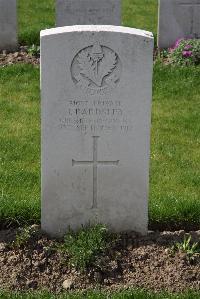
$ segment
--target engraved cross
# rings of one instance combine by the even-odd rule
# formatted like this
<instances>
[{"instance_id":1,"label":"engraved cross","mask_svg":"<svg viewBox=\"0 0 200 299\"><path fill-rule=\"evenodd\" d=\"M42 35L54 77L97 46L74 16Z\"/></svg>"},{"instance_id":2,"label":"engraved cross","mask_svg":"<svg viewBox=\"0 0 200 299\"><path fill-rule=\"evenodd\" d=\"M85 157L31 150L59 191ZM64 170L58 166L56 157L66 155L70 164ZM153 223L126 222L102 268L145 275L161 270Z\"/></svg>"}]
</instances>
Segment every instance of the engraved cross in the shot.
<instances>
[{"instance_id":1,"label":"engraved cross","mask_svg":"<svg viewBox=\"0 0 200 299\"><path fill-rule=\"evenodd\" d=\"M77 161L72 159L72 166L88 166L93 165L93 200L92 209L97 208L97 189L98 185L97 174L98 166L118 166L119 162L119 160L113 161L98 161L98 140L99 136L93 136L93 160L91 161Z\"/></svg>"},{"instance_id":2,"label":"engraved cross","mask_svg":"<svg viewBox=\"0 0 200 299\"><path fill-rule=\"evenodd\" d=\"M198 34L199 35L196 31L195 27L195 23L198 19L199 18L199 14L197 10L195 9L199 7L200 9L200 3L180 3L179 5L181 6L190 8L191 14L191 21L190 34L194 36L196 38L198 38Z\"/></svg>"}]
</instances>

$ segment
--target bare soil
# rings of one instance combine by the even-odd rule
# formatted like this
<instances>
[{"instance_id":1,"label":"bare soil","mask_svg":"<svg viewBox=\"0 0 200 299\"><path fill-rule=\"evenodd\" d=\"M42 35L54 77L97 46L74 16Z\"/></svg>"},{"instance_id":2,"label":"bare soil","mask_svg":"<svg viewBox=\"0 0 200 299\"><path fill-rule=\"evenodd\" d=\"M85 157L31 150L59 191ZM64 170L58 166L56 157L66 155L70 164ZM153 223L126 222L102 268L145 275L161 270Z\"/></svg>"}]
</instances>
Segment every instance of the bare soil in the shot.
<instances>
[{"instance_id":1,"label":"bare soil","mask_svg":"<svg viewBox=\"0 0 200 299\"><path fill-rule=\"evenodd\" d=\"M200 255L196 254L191 257L180 251L172 251L171 248L174 243L183 241L185 231L168 232L151 232L145 237L132 233L121 235L115 245L106 252L98 257L101 267L92 266L81 273L69 265L69 258L66 253L59 251L56 246L59 240L50 239L42 233L38 227L36 233L24 244L19 247L13 246L16 234L16 230L13 229L0 231L0 286L5 290L25 291L30 290L46 290L56 292L60 292L63 288L63 282L65 281L64 285L71 289L80 290L99 288L113 291L130 287L135 288L143 288L149 290L156 291L165 290L171 292L180 292L189 289L200 290ZM200 231L190 232L193 242L200 240Z\"/></svg>"},{"instance_id":2,"label":"bare soil","mask_svg":"<svg viewBox=\"0 0 200 299\"><path fill-rule=\"evenodd\" d=\"M1 52L0 53L0 67L4 67L8 65L11 65L19 63L25 63L35 65L39 65L40 61L40 58L35 56L28 53L28 47L26 46L20 46L20 48L15 52L8 52L5 50Z\"/></svg>"}]
</instances>

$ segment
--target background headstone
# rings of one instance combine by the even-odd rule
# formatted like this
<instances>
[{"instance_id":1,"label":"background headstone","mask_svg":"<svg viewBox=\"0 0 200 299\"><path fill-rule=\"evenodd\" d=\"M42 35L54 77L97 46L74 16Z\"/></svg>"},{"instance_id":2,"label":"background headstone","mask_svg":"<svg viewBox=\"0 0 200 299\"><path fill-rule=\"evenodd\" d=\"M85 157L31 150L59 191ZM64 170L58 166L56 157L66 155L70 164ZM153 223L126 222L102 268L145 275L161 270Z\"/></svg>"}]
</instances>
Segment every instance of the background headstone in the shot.
<instances>
[{"instance_id":1,"label":"background headstone","mask_svg":"<svg viewBox=\"0 0 200 299\"><path fill-rule=\"evenodd\" d=\"M17 9L16 0L0 0L0 50L12 50L16 48L17 46Z\"/></svg>"},{"instance_id":2,"label":"background headstone","mask_svg":"<svg viewBox=\"0 0 200 299\"><path fill-rule=\"evenodd\" d=\"M62 26L75 25L86 25L90 24L99 25L121 25L121 0L57 0L56 5L56 27Z\"/></svg>"},{"instance_id":3,"label":"background headstone","mask_svg":"<svg viewBox=\"0 0 200 299\"><path fill-rule=\"evenodd\" d=\"M107 225L115 231L126 231L133 230L145 234L147 230L148 216L148 193L150 138L152 83L153 45L152 33L130 28L110 26L89 26L70 26L41 31L41 76L42 98L42 229L52 235L61 235L65 233L69 226L73 229L80 228L84 224L99 222Z\"/></svg>"},{"instance_id":4,"label":"background headstone","mask_svg":"<svg viewBox=\"0 0 200 299\"><path fill-rule=\"evenodd\" d=\"M159 15L158 38L158 48L168 48L174 45L176 41L181 38L200 38L200 0L160 0L159 7Z\"/></svg>"}]
</instances>

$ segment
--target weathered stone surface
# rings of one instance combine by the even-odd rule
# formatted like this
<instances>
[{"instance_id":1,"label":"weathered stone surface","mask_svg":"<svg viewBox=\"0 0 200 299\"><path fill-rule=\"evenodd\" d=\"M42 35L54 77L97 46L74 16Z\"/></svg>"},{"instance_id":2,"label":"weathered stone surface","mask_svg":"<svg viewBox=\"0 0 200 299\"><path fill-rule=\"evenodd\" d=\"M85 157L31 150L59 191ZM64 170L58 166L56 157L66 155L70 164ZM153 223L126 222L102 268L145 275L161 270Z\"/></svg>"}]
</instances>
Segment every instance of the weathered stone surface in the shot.
<instances>
[{"instance_id":1,"label":"weathered stone surface","mask_svg":"<svg viewBox=\"0 0 200 299\"><path fill-rule=\"evenodd\" d=\"M12 50L16 48L17 46L17 13L16 0L0 0L0 50Z\"/></svg>"},{"instance_id":2,"label":"weathered stone surface","mask_svg":"<svg viewBox=\"0 0 200 299\"><path fill-rule=\"evenodd\" d=\"M86 25L90 24L99 25L121 25L121 0L57 0L56 5L56 26L79 25Z\"/></svg>"},{"instance_id":3,"label":"weathered stone surface","mask_svg":"<svg viewBox=\"0 0 200 299\"><path fill-rule=\"evenodd\" d=\"M106 224L114 231L135 231L145 234L147 230L148 214L148 192L149 170L150 135L152 86L153 44L153 38L151 33L131 28L108 26L70 26L41 31L41 77L42 99L42 229L52 235L57 236L64 234L68 228L77 229L86 224L98 222Z\"/></svg>"},{"instance_id":4,"label":"weathered stone surface","mask_svg":"<svg viewBox=\"0 0 200 299\"><path fill-rule=\"evenodd\" d=\"M158 38L158 48L168 48L172 46L176 41L181 38L200 38L200 0L160 0L159 7L159 15Z\"/></svg>"}]
</instances>

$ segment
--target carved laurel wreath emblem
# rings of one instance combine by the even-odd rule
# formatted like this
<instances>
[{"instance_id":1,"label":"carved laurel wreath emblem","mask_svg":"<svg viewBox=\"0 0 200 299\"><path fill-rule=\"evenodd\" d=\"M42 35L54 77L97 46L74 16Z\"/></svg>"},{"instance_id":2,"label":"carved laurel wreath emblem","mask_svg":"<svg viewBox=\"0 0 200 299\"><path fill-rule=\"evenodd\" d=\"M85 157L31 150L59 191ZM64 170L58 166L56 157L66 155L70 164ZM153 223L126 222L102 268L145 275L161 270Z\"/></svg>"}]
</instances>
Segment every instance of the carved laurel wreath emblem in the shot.
<instances>
[{"instance_id":1,"label":"carved laurel wreath emblem","mask_svg":"<svg viewBox=\"0 0 200 299\"><path fill-rule=\"evenodd\" d=\"M107 47L102 46L97 42L93 45L88 47L81 50L75 57L72 63L71 70L72 78L75 84L83 89L96 91L101 90L107 90L115 87L118 82L120 78L121 64L118 55L114 51Z\"/></svg>"}]
</instances>

